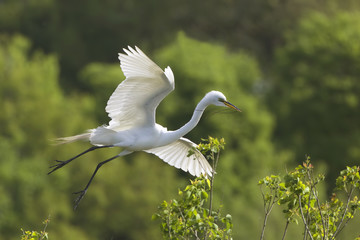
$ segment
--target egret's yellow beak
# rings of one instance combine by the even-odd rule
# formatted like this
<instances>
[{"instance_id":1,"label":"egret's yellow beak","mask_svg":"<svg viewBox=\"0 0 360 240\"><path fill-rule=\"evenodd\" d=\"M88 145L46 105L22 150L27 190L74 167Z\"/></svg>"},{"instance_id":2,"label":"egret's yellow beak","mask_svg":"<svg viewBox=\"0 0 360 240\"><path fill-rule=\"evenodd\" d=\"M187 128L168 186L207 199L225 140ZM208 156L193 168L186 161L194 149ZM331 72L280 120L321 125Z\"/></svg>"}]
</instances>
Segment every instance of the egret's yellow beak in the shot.
<instances>
[{"instance_id":1,"label":"egret's yellow beak","mask_svg":"<svg viewBox=\"0 0 360 240\"><path fill-rule=\"evenodd\" d=\"M223 103L228 107L229 107L237 111L241 112L241 110L234 105L229 102L225 101Z\"/></svg>"}]
</instances>

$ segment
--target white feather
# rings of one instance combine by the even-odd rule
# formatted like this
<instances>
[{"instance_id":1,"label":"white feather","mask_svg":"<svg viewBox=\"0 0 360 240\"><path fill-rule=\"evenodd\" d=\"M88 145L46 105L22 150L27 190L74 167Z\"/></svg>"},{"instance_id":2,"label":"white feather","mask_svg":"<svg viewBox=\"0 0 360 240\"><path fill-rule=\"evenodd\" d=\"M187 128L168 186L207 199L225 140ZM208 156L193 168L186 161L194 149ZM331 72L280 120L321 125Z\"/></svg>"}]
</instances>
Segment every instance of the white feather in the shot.
<instances>
[{"instance_id":1,"label":"white feather","mask_svg":"<svg viewBox=\"0 0 360 240\"><path fill-rule=\"evenodd\" d=\"M169 66L165 70L165 72L150 59L138 48L134 49L129 46L129 50L124 49L125 54L119 54L120 65L123 72L126 77L124 81L120 83L108 101L106 108L106 111L111 119L109 124L109 128L118 131L139 127L153 126L155 123L155 115L156 109L159 104L170 92L174 90L174 76Z\"/></svg>"},{"instance_id":2,"label":"white feather","mask_svg":"<svg viewBox=\"0 0 360 240\"><path fill-rule=\"evenodd\" d=\"M200 151L196 149L196 144L185 138L180 138L180 139L170 144L160 147L147 150L143 150L146 152L151 153L157 156L170 165L175 167L180 168L184 171L189 173L195 176L199 176L202 174L205 176L212 176L212 168L204 156L200 152ZM193 151L193 154L189 156L189 151Z\"/></svg>"}]
</instances>

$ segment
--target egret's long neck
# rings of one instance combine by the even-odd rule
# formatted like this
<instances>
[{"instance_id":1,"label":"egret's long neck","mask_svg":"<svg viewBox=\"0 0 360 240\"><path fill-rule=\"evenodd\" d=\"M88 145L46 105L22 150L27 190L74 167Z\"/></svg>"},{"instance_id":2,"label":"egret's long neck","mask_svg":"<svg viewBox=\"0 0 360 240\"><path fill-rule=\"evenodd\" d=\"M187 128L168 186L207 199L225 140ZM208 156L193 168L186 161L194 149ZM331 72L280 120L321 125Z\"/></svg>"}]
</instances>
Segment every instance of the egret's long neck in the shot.
<instances>
[{"instance_id":1,"label":"egret's long neck","mask_svg":"<svg viewBox=\"0 0 360 240\"><path fill-rule=\"evenodd\" d=\"M198 104L195 109L191 118L189 122L188 122L183 126L177 130L167 132L168 137L167 139L171 142L175 141L181 137L185 135L193 129L198 123L205 109L209 104L205 97L198 103Z\"/></svg>"}]
</instances>

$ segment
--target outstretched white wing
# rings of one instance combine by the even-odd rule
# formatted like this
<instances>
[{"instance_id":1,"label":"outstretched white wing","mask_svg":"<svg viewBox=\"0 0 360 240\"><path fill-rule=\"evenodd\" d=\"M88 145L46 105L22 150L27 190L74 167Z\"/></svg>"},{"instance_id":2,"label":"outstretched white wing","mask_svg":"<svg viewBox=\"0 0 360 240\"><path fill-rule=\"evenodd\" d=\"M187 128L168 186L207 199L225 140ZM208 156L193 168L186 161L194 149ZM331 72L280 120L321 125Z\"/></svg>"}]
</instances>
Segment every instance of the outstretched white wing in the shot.
<instances>
[{"instance_id":1,"label":"outstretched white wing","mask_svg":"<svg viewBox=\"0 0 360 240\"><path fill-rule=\"evenodd\" d=\"M160 102L175 88L174 81L174 76L169 66L164 71L143 53L139 48L135 47L135 50L129 46L129 50L124 49L125 54L119 53L120 66L126 78L124 81L119 84L117 88L111 96L107 103L106 111L111 119L109 124L109 128L117 131L129 129L134 127L149 126L153 126L155 123L155 111Z\"/></svg>"},{"instance_id":2,"label":"outstretched white wing","mask_svg":"<svg viewBox=\"0 0 360 240\"><path fill-rule=\"evenodd\" d=\"M186 172L188 171L191 174L198 177L202 174L206 176L212 176L212 168L206 159L196 147L196 144L185 138L180 138L180 139L168 145L160 147L147 150L143 151L154 154L170 165L181 169Z\"/></svg>"}]
</instances>

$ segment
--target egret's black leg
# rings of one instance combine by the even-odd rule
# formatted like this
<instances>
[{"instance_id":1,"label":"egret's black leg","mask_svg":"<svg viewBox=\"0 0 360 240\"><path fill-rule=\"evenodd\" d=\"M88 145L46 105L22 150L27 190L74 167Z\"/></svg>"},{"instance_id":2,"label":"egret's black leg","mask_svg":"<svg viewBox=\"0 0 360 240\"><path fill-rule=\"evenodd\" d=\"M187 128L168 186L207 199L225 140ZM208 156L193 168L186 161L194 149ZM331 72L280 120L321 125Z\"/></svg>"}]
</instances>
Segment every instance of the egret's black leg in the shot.
<instances>
[{"instance_id":1,"label":"egret's black leg","mask_svg":"<svg viewBox=\"0 0 360 240\"><path fill-rule=\"evenodd\" d=\"M58 163L50 167L50 168L54 168L47 174L50 174L56 170L62 167L79 157L89 152L100 148L113 147L113 145L106 145L104 146L93 146L88 149L85 151L68 160L64 161L56 160L54 160Z\"/></svg>"},{"instance_id":2,"label":"egret's black leg","mask_svg":"<svg viewBox=\"0 0 360 240\"><path fill-rule=\"evenodd\" d=\"M94 172L89 181L84 189L84 190L78 192L74 192L74 194L81 194L76 198L74 206L74 210L75 210L82 199L86 193L91 183L100 167L105 164L109 162L114 159L119 157L123 155L121 153L107 160L100 162L97 166Z\"/></svg>"}]
</instances>

